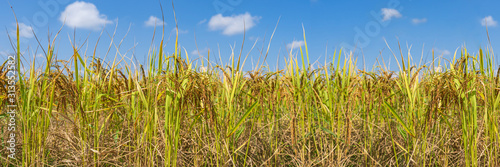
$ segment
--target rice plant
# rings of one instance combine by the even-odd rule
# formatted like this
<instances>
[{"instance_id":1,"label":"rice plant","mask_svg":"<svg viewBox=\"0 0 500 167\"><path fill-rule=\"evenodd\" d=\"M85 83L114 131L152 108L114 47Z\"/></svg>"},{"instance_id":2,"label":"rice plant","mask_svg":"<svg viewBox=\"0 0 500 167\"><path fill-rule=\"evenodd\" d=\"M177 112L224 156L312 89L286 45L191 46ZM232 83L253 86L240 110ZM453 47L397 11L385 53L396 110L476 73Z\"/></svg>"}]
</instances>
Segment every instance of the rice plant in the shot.
<instances>
[{"instance_id":1,"label":"rice plant","mask_svg":"<svg viewBox=\"0 0 500 167\"><path fill-rule=\"evenodd\" d=\"M144 65L138 64L119 52L115 54L113 61L107 62L96 56L96 50L88 52L82 50L81 46L73 42L73 56L68 60L58 60L55 53L57 33L46 46L39 45L44 51L46 60L42 62L33 61L29 64L20 60L30 59L30 55L22 54L18 27L15 39L18 75L17 91L20 126L18 147L21 151L15 159L5 158L8 153L4 144L8 136L1 134L0 139L0 166L493 166L500 166L500 134L498 128L500 124L500 70L494 63L495 56L489 47L472 54L464 47L456 51L452 60L436 59L424 65L416 65L410 53L393 54L398 61L399 71L391 71L379 62L372 70L358 69L356 65L358 60L353 53L341 49L334 52L332 60L325 60L324 65L311 70L305 29L303 35L305 46L299 48L298 55L290 52L284 59L287 67L273 71L261 64L251 71L242 71L246 58L233 49L229 64L218 64L208 61L214 53L210 49L206 59L191 60L187 51L180 50L177 31L172 55L166 53L163 40L148 54L148 61ZM0 115L0 131L5 132L8 122L5 108L7 88L1 87L2 111ZM7 86L7 69L4 62L0 69L0 82ZM120 43L111 40L110 47L120 48ZM27 66L27 71L20 70ZM443 70L435 70L439 66Z\"/></svg>"}]
</instances>

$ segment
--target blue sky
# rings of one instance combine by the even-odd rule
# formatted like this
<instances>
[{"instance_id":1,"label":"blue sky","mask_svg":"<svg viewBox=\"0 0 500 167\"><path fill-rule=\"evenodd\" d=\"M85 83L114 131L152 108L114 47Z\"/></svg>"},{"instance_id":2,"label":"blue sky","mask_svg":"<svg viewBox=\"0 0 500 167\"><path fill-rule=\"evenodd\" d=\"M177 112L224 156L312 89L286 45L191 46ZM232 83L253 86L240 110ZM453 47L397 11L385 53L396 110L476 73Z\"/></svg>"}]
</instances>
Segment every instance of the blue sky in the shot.
<instances>
[{"instance_id":1,"label":"blue sky","mask_svg":"<svg viewBox=\"0 0 500 167\"><path fill-rule=\"evenodd\" d=\"M231 46L235 47L235 54L239 54L243 37L243 21L246 26L246 35L243 55L247 54L257 39L256 47L250 53L244 69L250 70L253 63L259 59L261 50L266 50L271 35L280 17L280 21L273 39L267 60L268 65L274 70L279 57L279 67L284 68L284 60L290 50L297 51L297 47L303 45L302 24L305 28L310 60L313 62L319 59L319 63L332 62L332 53L342 47L348 50L352 50L357 46L354 56L359 58L358 67L362 68L364 59L367 68L371 68L382 57L392 70L397 70L397 65L384 40L396 52L398 47L397 42L401 43L403 52L407 53L407 46L412 46L411 52L415 61L431 61L430 49L435 49L437 56L441 55L445 58L450 58L456 49L465 44L471 52L488 45L485 23L487 23L493 49L500 48L500 29L497 22L500 18L499 1L487 0L481 2L464 0L450 1L411 0L345 1L305 0L299 1L245 0L174 0L175 9L180 33L179 40L183 53L185 49L192 59L198 57L194 35L201 55L205 56L209 47L212 53L211 62L220 62L217 49L220 48L221 58L224 64L229 63ZM114 45L107 56L106 55L116 26L116 32L114 39L116 46L127 33L118 53L132 58L144 64L151 46L159 47L161 35L161 26L157 26L155 39L151 45L155 25L162 25L159 1L134 1L130 0L108 1L86 0L82 1L62 0L50 0L26 1L10 1L21 24L21 47L27 58L33 59L35 52L42 53L31 32L32 28L45 49L48 45L47 38L49 32L53 37L66 20L56 43L58 59L69 60L72 54L70 41L83 46L79 53L90 55L103 28L105 28L97 48L97 56L111 62L117 53ZM15 28L15 19L8 2L4 1L0 3L0 24L6 31L0 34L0 53L1 57L13 52L7 34L12 35ZM175 26L171 1L161 1L165 18L165 48L167 53L172 53L175 36L168 38ZM36 59L43 62L39 55Z\"/></svg>"}]
</instances>

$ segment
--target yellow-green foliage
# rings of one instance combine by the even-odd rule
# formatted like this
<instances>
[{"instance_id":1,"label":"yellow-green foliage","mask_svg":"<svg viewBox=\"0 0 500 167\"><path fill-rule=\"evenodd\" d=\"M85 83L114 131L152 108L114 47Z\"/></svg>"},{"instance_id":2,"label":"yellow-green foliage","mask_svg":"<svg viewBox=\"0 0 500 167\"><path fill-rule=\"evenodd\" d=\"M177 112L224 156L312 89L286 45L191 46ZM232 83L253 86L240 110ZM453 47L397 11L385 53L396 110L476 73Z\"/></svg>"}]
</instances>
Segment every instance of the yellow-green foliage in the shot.
<instances>
[{"instance_id":1,"label":"yellow-green foliage","mask_svg":"<svg viewBox=\"0 0 500 167\"><path fill-rule=\"evenodd\" d=\"M205 71L196 71L199 67L188 59L188 54L179 50L176 37L174 54L166 55L162 47L150 55L147 71L118 55L113 62L103 62L93 54L85 56L74 43L74 54L69 61L54 60L54 41L48 45L46 62L35 62L44 65L44 70L37 70L33 64L26 73L21 74L18 83L19 137L19 153L16 161L5 158L5 135L0 135L0 166L16 165L29 166L381 166L500 166L499 115L500 94L498 71L493 64L493 53L481 50L476 54L471 54L464 48L456 52L452 61L442 60L419 66L410 61L412 56L396 58L401 66L399 71L389 71L377 64L372 71L356 69L356 58L339 50L327 64L315 70L307 68L309 62L307 42L304 49L300 48L300 60L291 54L286 59L286 69L268 72L261 66L252 71L241 71L240 56L232 55L232 64L229 68L201 60ZM0 66L0 83L6 86L6 67ZM6 117L0 113L0 131L5 132ZM6 105L6 89L2 87L0 96ZM444 70L435 72L435 63L439 63ZM21 59L19 41L17 45L17 59Z\"/></svg>"}]
</instances>

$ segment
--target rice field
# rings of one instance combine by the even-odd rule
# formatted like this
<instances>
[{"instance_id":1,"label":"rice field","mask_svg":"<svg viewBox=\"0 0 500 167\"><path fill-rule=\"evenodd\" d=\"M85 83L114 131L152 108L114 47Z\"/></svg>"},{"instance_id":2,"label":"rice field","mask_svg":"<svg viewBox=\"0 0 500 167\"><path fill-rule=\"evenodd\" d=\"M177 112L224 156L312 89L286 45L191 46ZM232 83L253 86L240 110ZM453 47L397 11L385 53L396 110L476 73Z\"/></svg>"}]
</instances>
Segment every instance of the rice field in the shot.
<instances>
[{"instance_id":1,"label":"rice field","mask_svg":"<svg viewBox=\"0 0 500 167\"><path fill-rule=\"evenodd\" d=\"M18 25L17 37L12 37L16 49L15 64L18 75L16 82L17 116L16 159L8 158L9 151L7 147L9 118L8 111L8 71L12 68L7 61L0 66L1 99L0 126L0 166L492 166L500 166L500 72L491 48L481 48L471 51L464 47L456 51L451 60L434 57L432 62L424 63L400 50L392 50L399 67L398 71L389 71L384 62L377 62L373 69L359 69L356 65L359 59L341 49L329 54L334 58L313 69L310 65L305 30L303 36L306 45L296 54L291 53L282 59L286 62L286 68L274 70L262 63L251 71L241 70L249 56L233 50L229 64L218 64L206 60L220 56L211 50L203 59L197 59L178 47L178 36L172 44L176 48L168 55L162 46L149 53L147 63L140 65L118 54L112 61L105 62L93 51L83 52L79 45L73 44L74 52L70 60L56 60L55 53L57 35L53 36L51 42L44 44L46 61L29 64L21 61L34 56L21 54ZM113 47L120 44L115 40Z\"/></svg>"}]
</instances>

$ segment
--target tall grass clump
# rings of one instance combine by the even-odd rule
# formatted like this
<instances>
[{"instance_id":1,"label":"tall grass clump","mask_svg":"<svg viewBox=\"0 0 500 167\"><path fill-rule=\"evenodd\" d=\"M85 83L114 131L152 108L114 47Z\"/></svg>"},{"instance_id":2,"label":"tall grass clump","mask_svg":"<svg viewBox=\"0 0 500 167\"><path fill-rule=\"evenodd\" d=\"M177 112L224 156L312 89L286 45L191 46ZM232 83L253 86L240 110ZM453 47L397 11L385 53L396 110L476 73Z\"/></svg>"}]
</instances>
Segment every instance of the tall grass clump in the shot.
<instances>
[{"instance_id":1,"label":"tall grass clump","mask_svg":"<svg viewBox=\"0 0 500 167\"><path fill-rule=\"evenodd\" d=\"M251 71L242 71L248 56L232 48L230 62L217 64L210 61L215 55L211 49L206 56L195 59L179 47L178 31L175 38L173 54L166 54L164 32L158 47L152 46L143 66L121 51L121 41L116 43L115 34L111 35L110 49L117 50L111 62L98 57L98 41L92 50L82 49L83 45L70 40L73 54L68 60L57 59L57 33L46 46L39 45L47 60L28 62L31 56L23 53L18 28L14 44L18 69L17 92L19 117L18 146L20 151L15 160L6 158L5 140L8 136L0 134L0 166L492 166L500 166L500 106L499 69L496 65L492 48L471 53L465 46L456 51L452 60L438 58L429 63L416 64L410 52L391 51L393 57L398 60L399 71L389 71L382 60L370 70L356 68L358 60L353 53L340 49L332 54L333 59L314 69L310 67L308 46L304 29L304 47L300 47L297 53L290 51L284 58L285 68L272 71L270 67L259 64ZM5 111L7 89L0 89L2 101L0 116L0 131L6 132L7 118ZM7 86L6 68L4 62L0 69L0 83ZM260 53L265 60L269 53Z\"/></svg>"}]
</instances>

